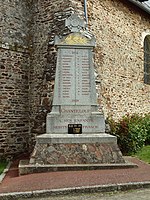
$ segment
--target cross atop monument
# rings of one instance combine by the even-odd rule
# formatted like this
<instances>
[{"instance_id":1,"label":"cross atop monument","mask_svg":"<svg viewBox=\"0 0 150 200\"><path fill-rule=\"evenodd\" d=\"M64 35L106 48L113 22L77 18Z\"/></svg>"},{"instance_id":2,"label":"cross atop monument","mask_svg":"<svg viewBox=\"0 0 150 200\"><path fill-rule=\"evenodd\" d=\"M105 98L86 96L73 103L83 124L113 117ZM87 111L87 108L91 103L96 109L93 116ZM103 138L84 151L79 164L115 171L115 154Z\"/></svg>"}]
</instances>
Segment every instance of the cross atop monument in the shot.
<instances>
[{"instance_id":1,"label":"cross atop monument","mask_svg":"<svg viewBox=\"0 0 150 200\"><path fill-rule=\"evenodd\" d=\"M79 31L86 27L85 21L78 17L78 15L74 14L73 14L68 18L67 18L65 22L65 26L69 28L68 29L72 32L81 32Z\"/></svg>"}]
</instances>

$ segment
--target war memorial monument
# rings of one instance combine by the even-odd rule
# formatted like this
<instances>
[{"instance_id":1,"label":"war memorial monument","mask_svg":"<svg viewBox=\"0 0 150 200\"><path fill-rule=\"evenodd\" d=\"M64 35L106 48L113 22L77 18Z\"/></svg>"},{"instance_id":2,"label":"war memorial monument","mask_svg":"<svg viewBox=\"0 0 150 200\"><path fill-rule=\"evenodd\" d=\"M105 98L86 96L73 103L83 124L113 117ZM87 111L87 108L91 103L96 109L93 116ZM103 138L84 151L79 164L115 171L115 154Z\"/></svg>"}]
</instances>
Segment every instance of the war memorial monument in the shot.
<instances>
[{"instance_id":1,"label":"war memorial monument","mask_svg":"<svg viewBox=\"0 0 150 200\"><path fill-rule=\"evenodd\" d=\"M95 37L86 30L84 20L80 19L76 14L72 14L65 22L66 27L70 30L70 34L63 36L55 36L55 46L57 50L57 60L54 92L52 110L47 116L46 127L46 133L36 137L36 144L29 161L21 161L19 167L20 174L24 174L47 171L71 170L100 169L103 167L129 167L131 164L126 163L118 147L116 137L105 133L105 120L102 112L98 111L98 107L96 93L96 88L93 61L93 50L95 46Z\"/></svg>"}]
</instances>

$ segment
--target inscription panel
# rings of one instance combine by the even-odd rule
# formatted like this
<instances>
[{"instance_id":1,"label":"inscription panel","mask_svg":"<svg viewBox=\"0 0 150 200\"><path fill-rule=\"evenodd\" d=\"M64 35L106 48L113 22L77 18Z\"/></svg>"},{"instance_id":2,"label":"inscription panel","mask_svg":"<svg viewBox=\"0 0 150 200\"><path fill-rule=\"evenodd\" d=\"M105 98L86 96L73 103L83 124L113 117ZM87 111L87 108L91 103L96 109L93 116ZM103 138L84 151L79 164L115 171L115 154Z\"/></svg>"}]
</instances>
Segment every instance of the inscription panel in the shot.
<instances>
[{"instance_id":1,"label":"inscription panel","mask_svg":"<svg viewBox=\"0 0 150 200\"><path fill-rule=\"evenodd\" d=\"M63 101L62 100L62 104L70 103L73 104L73 100L75 99L75 86L74 81L75 83L74 70L75 65L74 60L75 51L76 50L72 49L69 51L66 49L65 49L61 51L61 66L62 70L61 77L61 91L62 97L61 97Z\"/></svg>"},{"instance_id":2,"label":"inscription panel","mask_svg":"<svg viewBox=\"0 0 150 200\"><path fill-rule=\"evenodd\" d=\"M74 77L75 67L74 58L75 50L73 49L67 50L69 49L59 49L58 52L57 64L56 73L55 83L54 94L54 101L53 105L74 105L75 93L75 75Z\"/></svg>"},{"instance_id":3,"label":"inscription panel","mask_svg":"<svg viewBox=\"0 0 150 200\"><path fill-rule=\"evenodd\" d=\"M54 98L53 105L89 105L93 104L92 102L93 100L96 105L96 97L95 92L91 87L91 79L94 79L92 74L91 72L93 68L93 66L91 66L92 61L90 59L90 54L92 53L90 49L67 49L63 48L65 49L59 49L58 52L57 64L56 75L55 83ZM91 94L93 93L94 95Z\"/></svg>"},{"instance_id":4,"label":"inscription panel","mask_svg":"<svg viewBox=\"0 0 150 200\"><path fill-rule=\"evenodd\" d=\"M84 49L80 49L76 50L76 83L76 99L78 99L77 103L75 104L80 105L87 105L91 104L90 100L91 98L90 91L91 93L90 84L90 67L89 58L89 54L88 50Z\"/></svg>"},{"instance_id":5,"label":"inscription panel","mask_svg":"<svg viewBox=\"0 0 150 200\"><path fill-rule=\"evenodd\" d=\"M47 124L47 133L68 133L68 124L82 124L82 132L85 133L94 133L99 132L103 133L105 132L104 119L103 120L102 116L87 116L85 115L73 117L71 115L69 116L61 116L56 119L51 117L46 119L51 123Z\"/></svg>"}]
</instances>

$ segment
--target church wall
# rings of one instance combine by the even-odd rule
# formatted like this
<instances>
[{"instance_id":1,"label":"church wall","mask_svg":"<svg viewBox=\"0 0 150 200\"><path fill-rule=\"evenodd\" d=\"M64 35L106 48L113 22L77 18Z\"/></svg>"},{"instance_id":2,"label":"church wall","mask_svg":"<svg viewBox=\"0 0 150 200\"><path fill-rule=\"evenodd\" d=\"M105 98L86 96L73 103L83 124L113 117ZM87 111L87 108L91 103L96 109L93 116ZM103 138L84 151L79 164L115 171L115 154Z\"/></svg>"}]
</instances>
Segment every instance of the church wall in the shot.
<instances>
[{"instance_id":1,"label":"church wall","mask_svg":"<svg viewBox=\"0 0 150 200\"><path fill-rule=\"evenodd\" d=\"M99 84L98 82L99 100L99 104L101 104L105 117L109 116L113 116L113 118L118 119L123 115L136 113L141 114L150 112L150 85L144 84L144 63L143 40L142 35L145 31L150 33L150 24L149 15L140 9L131 4L126 1L112 1L108 0L104 1L90 0L88 2L89 26L90 30L94 33L97 43L95 51L95 66L97 70L98 74Z\"/></svg>"},{"instance_id":2,"label":"church wall","mask_svg":"<svg viewBox=\"0 0 150 200\"><path fill-rule=\"evenodd\" d=\"M28 83L29 61L29 56L28 43L27 39L29 30L27 25L28 19L28 4L25 3L25 1L21 1L13 0L15 1L2 0L0 7L1 10L0 15L0 28L1 32L0 37L0 157L4 155L10 157L26 150L28 146L29 126L29 104L28 91L29 87Z\"/></svg>"}]
</instances>

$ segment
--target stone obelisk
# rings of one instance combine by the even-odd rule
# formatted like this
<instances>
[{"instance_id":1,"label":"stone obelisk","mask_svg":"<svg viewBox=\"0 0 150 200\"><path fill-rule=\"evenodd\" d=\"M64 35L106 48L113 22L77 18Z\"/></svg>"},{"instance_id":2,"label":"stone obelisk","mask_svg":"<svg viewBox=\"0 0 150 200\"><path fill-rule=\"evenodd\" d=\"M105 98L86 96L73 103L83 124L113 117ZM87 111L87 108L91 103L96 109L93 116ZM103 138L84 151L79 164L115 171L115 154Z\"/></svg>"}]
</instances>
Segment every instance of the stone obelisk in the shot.
<instances>
[{"instance_id":1,"label":"stone obelisk","mask_svg":"<svg viewBox=\"0 0 150 200\"><path fill-rule=\"evenodd\" d=\"M57 58L56 74L54 92L54 96L53 103L52 112L48 114L47 119L47 128L46 132L49 134L68 134L68 124L81 124L82 128L83 134L105 133L105 127L104 118L102 113L98 112L98 108L96 96L96 89L94 73L93 60L93 49L95 45L95 38L91 35L86 36L79 32L85 28L85 22L79 18L75 15L73 15L66 20L66 26L70 29L71 33L65 37L61 38L57 37L55 39L55 45L58 49Z\"/></svg>"}]
</instances>

